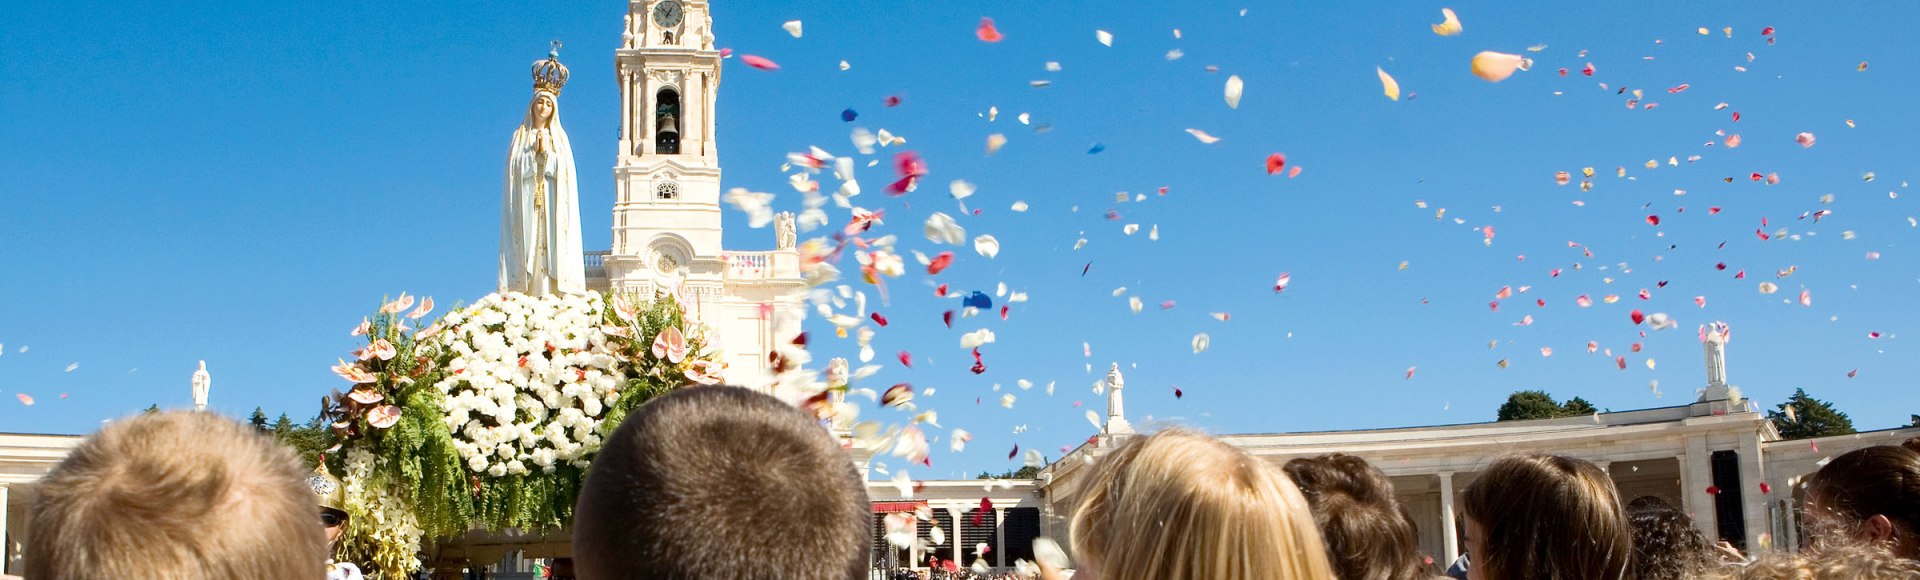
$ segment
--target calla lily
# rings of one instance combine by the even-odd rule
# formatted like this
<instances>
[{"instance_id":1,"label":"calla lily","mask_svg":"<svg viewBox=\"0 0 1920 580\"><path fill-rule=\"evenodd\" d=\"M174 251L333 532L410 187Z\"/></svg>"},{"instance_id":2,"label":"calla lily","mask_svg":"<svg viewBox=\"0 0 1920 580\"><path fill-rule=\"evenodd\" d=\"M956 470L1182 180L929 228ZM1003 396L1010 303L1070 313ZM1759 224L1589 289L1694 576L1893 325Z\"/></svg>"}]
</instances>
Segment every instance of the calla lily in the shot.
<instances>
[{"instance_id":1,"label":"calla lily","mask_svg":"<svg viewBox=\"0 0 1920 580\"><path fill-rule=\"evenodd\" d=\"M350 336L359 336L367 334L371 329L371 324L370 320L363 318L362 322L351 331Z\"/></svg>"},{"instance_id":2,"label":"calla lily","mask_svg":"<svg viewBox=\"0 0 1920 580\"><path fill-rule=\"evenodd\" d=\"M415 340L426 340L438 334L444 327L441 323L434 323L414 335Z\"/></svg>"},{"instance_id":3,"label":"calla lily","mask_svg":"<svg viewBox=\"0 0 1920 580\"><path fill-rule=\"evenodd\" d=\"M369 424L378 429L388 429L397 423L401 416L401 411L399 407L392 405L384 405L369 410L367 416Z\"/></svg>"},{"instance_id":4,"label":"calla lily","mask_svg":"<svg viewBox=\"0 0 1920 580\"><path fill-rule=\"evenodd\" d=\"M655 357L667 359L671 363L677 364L683 361L687 355L687 344L684 334L676 327L667 327L657 335L651 350Z\"/></svg>"}]
</instances>

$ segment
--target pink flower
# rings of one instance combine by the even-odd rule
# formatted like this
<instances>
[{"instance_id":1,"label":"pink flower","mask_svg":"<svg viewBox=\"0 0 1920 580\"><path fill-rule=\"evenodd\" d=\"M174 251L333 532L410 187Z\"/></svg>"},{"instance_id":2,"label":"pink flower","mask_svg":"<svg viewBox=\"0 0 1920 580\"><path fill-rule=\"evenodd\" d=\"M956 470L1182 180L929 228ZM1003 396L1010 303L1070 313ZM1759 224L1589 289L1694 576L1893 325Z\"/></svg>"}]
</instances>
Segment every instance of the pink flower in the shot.
<instances>
[{"instance_id":1,"label":"pink flower","mask_svg":"<svg viewBox=\"0 0 1920 580\"><path fill-rule=\"evenodd\" d=\"M384 405L368 410L367 417L369 424L378 429L388 429L397 423L401 416L401 409L393 405Z\"/></svg>"},{"instance_id":2,"label":"pink flower","mask_svg":"<svg viewBox=\"0 0 1920 580\"><path fill-rule=\"evenodd\" d=\"M377 339L370 345L369 350L372 355L384 361L392 359L397 353L395 346L386 339Z\"/></svg>"},{"instance_id":3,"label":"pink flower","mask_svg":"<svg viewBox=\"0 0 1920 580\"><path fill-rule=\"evenodd\" d=\"M357 387L348 393L348 398L356 402L369 405L378 403L384 400L384 395L370 387Z\"/></svg>"},{"instance_id":4,"label":"pink flower","mask_svg":"<svg viewBox=\"0 0 1920 580\"><path fill-rule=\"evenodd\" d=\"M330 369L335 373L345 379L357 384L362 383L372 383L377 381L376 377L361 367L356 364L349 364L337 359L339 364Z\"/></svg>"},{"instance_id":5,"label":"pink flower","mask_svg":"<svg viewBox=\"0 0 1920 580\"><path fill-rule=\"evenodd\" d=\"M419 307L408 314L406 318L417 319L424 317L434 309L434 302L432 297L425 297L421 302Z\"/></svg>"},{"instance_id":6,"label":"pink flower","mask_svg":"<svg viewBox=\"0 0 1920 580\"><path fill-rule=\"evenodd\" d=\"M439 323L436 323L422 330L414 336L415 340L426 340L438 334L443 329L443 325Z\"/></svg>"},{"instance_id":7,"label":"pink flower","mask_svg":"<svg viewBox=\"0 0 1920 580\"><path fill-rule=\"evenodd\" d=\"M367 334L371 328L370 320L363 318L362 322L351 331L350 336L359 336Z\"/></svg>"},{"instance_id":8,"label":"pink flower","mask_svg":"<svg viewBox=\"0 0 1920 580\"><path fill-rule=\"evenodd\" d=\"M379 312L383 314L395 314L412 307L415 301L413 297L403 292L399 298L382 306Z\"/></svg>"},{"instance_id":9,"label":"pink flower","mask_svg":"<svg viewBox=\"0 0 1920 580\"><path fill-rule=\"evenodd\" d=\"M723 382L720 365L706 360L695 360L684 373L687 379L692 382L704 385L713 385Z\"/></svg>"},{"instance_id":10,"label":"pink flower","mask_svg":"<svg viewBox=\"0 0 1920 580\"><path fill-rule=\"evenodd\" d=\"M657 335L651 349L653 355L657 358L664 358L672 363L677 364L683 361L687 355L687 344L683 333L676 327L667 327Z\"/></svg>"}]
</instances>

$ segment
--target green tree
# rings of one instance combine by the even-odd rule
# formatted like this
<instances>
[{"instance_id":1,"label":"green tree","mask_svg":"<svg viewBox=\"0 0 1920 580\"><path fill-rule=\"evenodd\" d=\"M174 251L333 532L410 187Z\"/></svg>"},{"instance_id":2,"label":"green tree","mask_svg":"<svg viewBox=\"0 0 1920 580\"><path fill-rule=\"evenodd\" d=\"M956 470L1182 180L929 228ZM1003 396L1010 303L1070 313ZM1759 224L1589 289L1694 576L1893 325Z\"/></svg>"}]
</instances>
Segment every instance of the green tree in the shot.
<instances>
[{"instance_id":1,"label":"green tree","mask_svg":"<svg viewBox=\"0 0 1920 580\"><path fill-rule=\"evenodd\" d=\"M1911 427L1920 427L1920 414L1911 415Z\"/></svg>"},{"instance_id":2,"label":"green tree","mask_svg":"<svg viewBox=\"0 0 1920 580\"><path fill-rule=\"evenodd\" d=\"M1032 479L1037 478L1041 468L1034 466L1024 466L1016 470L1012 470L996 474L992 474L983 471L976 479Z\"/></svg>"},{"instance_id":3,"label":"green tree","mask_svg":"<svg viewBox=\"0 0 1920 580\"><path fill-rule=\"evenodd\" d=\"M1798 439L1850 434L1857 432L1846 414L1835 409L1827 402L1808 396L1803 389L1796 389L1795 393L1784 403L1777 405L1775 410L1766 413L1784 439Z\"/></svg>"},{"instance_id":4,"label":"green tree","mask_svg":"<svg viewBox=\"0 0 1920 580\"><path fill-rule=\"evenodd\" d=\"M1497 414L1497 421L1544 419L1590 415L1599 412L1592 404L1580 397L1574 397L1563 404L1555 400L1550 394L1540 390L1523 390L1511 394L1506 402L1499 407Z\"/></svg>"},{"instance_id":5,"label":"green tree","mask_svg":"<svg viewBox=\"0 0 1920 580\"><path fill-rule=\"evenodd\" d=\"M262 408L257 406L249 418L249 424L258 430L265 432L269 430L268 419Z\"/></svg>"},{"instance_id":6,"label":"green tree","mask_svg":"<svg viewBox=\"0 0 1920 580\"><path fill-rule=\"evenodd\" d=\"M143 414L148 414L148 415L161 413L161 410L157 404L152 404L147 408L142 411Z\"/></svg>"},{"instance_id":7,"label":"green tree","mask_svg":"<svg viewBox=\"0 0 1920 580\"><path fill-rule=\"evenodd\" d=\"M333 445L333 436L329 427L318 416L304 424L294 424L284 412L274 424L270 432L275 439L292 448L305 466L310 469L317 465L322 454Z\"/></svg>"}]
</instances>

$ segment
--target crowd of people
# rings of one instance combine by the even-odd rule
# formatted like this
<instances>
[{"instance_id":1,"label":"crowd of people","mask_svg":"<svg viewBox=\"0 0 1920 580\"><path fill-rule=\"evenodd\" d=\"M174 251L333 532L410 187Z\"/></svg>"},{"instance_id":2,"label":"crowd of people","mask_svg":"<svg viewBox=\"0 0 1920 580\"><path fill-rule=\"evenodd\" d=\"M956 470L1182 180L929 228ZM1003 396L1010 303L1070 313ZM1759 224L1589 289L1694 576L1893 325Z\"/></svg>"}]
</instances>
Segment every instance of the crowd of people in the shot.
<instances>
[{"instance_id":1,"label":"crowd of people","mask_svg":"<svg viewBox=\"0 0 1920 580\"><path fill-rule=\"evenodd\" d=\"M843 447L802 410L748 389L719 386L681 389L647 402L626 419L600 450L578 498L569 575L586 579L855 579L869 577L872 516L864 483ZM304 472L290 450L236 422L207 413L169 412L116 421L85 440L37 488L24 552L31 580L356 578L361 571L327 557L346 515L338 507L338 481ZM1337 453L1275 465L1195 430L1170 428L1129 439L1095 462L1069 523L1074 564L1042 558L1037 575L1050 580L1302 579L1399 580L1434 578L1437 566L1420 553L1414 521L1399 503L1385 474L1359 457ZM1471 579L1795 579L1920 577L1920 438L1901 445L1863 448L1831 459L1806 485L1807 545L1749 555L1704 537L1688 516L1657 497L1624 501L1606 473L1591 462L1553 454L1495 458L1462 493L1465 553L1446 575Z\"/></svg>"}]
</instances>

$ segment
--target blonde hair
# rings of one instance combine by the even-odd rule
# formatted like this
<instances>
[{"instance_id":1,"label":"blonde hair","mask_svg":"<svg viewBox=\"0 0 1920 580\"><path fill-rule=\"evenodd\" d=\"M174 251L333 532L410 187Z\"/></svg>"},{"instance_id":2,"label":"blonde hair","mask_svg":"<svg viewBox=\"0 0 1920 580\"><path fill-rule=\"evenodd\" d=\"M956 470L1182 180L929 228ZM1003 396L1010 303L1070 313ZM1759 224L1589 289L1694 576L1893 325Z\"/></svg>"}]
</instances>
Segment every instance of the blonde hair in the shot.
<instances>
[{"instance_id":1,"label":"blonde hair","mask_svg":"<svg viewBox=\"0 0 1920 580\"><path fill-rule=\"evenodd\" d=\"M1763 555L1748 566L1721 567L1709 570L1697 577L1703 580L1890 580L1920 577L1920 563L1903 559L1882 547L1854 544L1832 545L1815 550L1792 553L1778 551Z\"/></svg>"},{"instance_id":2,"label":"blonde hair","mask_svg":"<svg viewBox=\"0 0 1920 580\"><path fill-rule=\"evenodd\" d=\"M1129 441L1101 460L1086 486L1071 523L1072 544L1078 557L1096 567L1102 577L1132 580L1333 578L1326 549L1304 497L1278 467L1203 434L1186 429L1174 428Z\"/></svg>"},{"instance_id":3,"label":"blonde hair","mask_svg":"<svg viewBox=\"0 0 1920 580\"><path fill-rule=\"evenodd\" d=\"M170 412L118 420L86 439L36 487L24 557L34 566L32 577L45 580L75 580L99 578L203 579L324 578L326 546L313 494L302 484L302 470L290 450L236 422L207 413Z\"/></svg>"}]
</instances>

